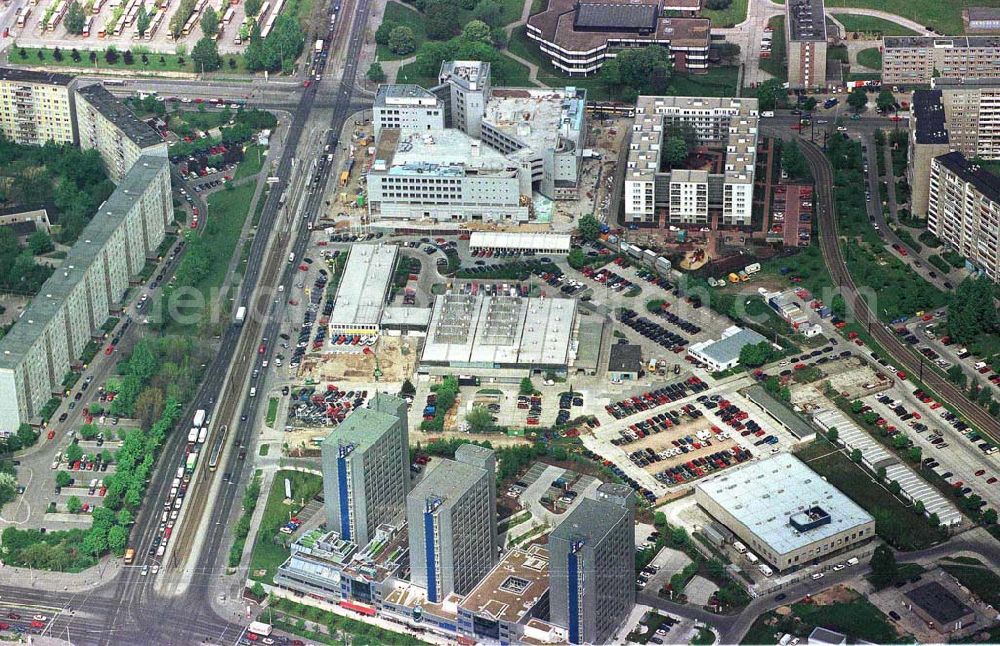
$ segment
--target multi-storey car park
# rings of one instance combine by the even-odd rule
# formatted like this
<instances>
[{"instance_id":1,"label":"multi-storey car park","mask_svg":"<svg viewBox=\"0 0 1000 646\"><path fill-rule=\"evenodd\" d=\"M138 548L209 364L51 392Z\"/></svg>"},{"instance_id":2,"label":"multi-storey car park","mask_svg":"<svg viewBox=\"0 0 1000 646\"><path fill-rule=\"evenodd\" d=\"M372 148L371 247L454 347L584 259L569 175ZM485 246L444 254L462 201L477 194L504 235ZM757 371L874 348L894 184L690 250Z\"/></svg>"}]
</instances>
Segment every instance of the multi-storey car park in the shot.
<instances>
[{"instance_id":1,"label":"multi-storey car park","mask_svg":"<svg viewBox=\"0 0 1000 646\"><path fill-rule=\"evenodd\" d=\"M664 226L668 224L709 224L711 213L720 213L722 225L745 226L751 224L758 124L758 104L756 99L643 96L638 99L628 146L624 187L624 210L626 223L642 226ZM665 168L662 156L666 137L672 128L687 128L695 134L698 144L718 149L719 153L712 171Z\"/></svg>"},{"instance_id":2,"label":"multi-storey car park","mask_svg":"<svg viewBox=\"0 0 1000 646\"><path fill-rule=\"evenodd\" d=\"M631 3L581 2L574 0L552 0L545 10L528 18L526 36L537 42L541 51L555 67L572 76L587 76L598 72L606 60L614 58L622 48L632 48L656 44L669 48L675 71L704 73L708 71L711 22L706 18L667 17L665 13L668 3L661 0L643 0Z\"/></svg>"},{"instance_id":3,"label":"multi-storey car park","mask_svg":"<svg viewBox=\"0 0 1000 646\"><path fill-rule=\"evenodd\" d=\"M883 38L882 67L882 83L887 84L928 84L937 77L961 79L1000 78L1000 38L993 36L897 36Z\"/></svg>"},{"instance_id":4,"label":"multi-storey car park","mask_svg":"<svg viewBox=\"0 0 1000 646\"><path fill-rule=\"evenodd\" d=\"M67 75L8 68L0 68L0 130L6 138L17 143L31 145L41 145L48 141L59 143L73 143L74 136L73 99L71 85L73 77Z\"/></svg>"}]
</instances>

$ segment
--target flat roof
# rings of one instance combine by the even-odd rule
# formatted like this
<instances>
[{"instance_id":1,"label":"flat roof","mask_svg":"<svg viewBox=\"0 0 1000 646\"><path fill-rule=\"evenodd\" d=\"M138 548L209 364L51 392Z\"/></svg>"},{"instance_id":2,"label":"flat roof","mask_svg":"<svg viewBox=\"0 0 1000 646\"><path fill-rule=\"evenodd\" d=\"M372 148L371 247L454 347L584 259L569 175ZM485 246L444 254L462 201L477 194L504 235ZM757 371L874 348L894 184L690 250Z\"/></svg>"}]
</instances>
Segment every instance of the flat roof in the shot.
<instances>
[{"instance_id":1,"label":"flat roof","mask_svg":"<svg viewBox=\"0 0 1000 646\"><path fill-rule=\"evenodd\" d=\"M578 2L574 22L574 26L578 28L603 29L655 29L656 22L659 12L659 0L651 0L632 2Z\"/></svg>"},{"instance_id":2,"label":"flat roof","mask_svg":"<svg viewBox=\"0 0 1000 646\"><path fill-rule=\"evenodd\" d=\"M593 545L598 544L624 516L628 515L628 508L608 500L585 497L549 535L549 545L555 539L567 541L571 544L578 542Z\"/></svg>"},{"instance_id":3,"label":"flat roof","mask_svg":"<svg viewBox=\"0 0 1000 646\"><path fill-rule=\"evenodd\" d=\"M372 325L379 324L385 304L385 298L391 283L399 246L382 244L373 245L365 244L353 244L334 301L334 308L329 318L329 326Z\"/></svg>"},{"instance_id":4,"label":"flat roof","mask_svg":"<svg viewBox=\"0 0 1000 646\"><path fill-rule=\"evenodd\" d=\"M642 368L642 351L640 346L635 344L627 344L615 343L611 348L608 369L609 372L639 372Z\"/></svg>"},{"instance_id":5,"label":"flat roof","mask_svg":"<svg viewBox=\"0 0 1000 646\"><path fill-rule=\"evenodd\" d=\"M969 21L984 20L1000 20L1000 8L990 7L969 7L965 10Z\"/></svg>"},{"instance_id":6,"label":"flat roof","mask_svg":"<svg viewBox=\"0 0 1000 646\"><path fill-rule=\"evenodd\" d=\"M127 172L112 194L86 226L57 269L42 285L21 316L10 330L0 341L0 369L12 369L20 363L41 336L53 317L61 310L65 301L76 288L90 266L118 228L126 221L125 216L141 198L145 190L168 165L169 161L165 157L142 155Z\"/></svg>"},{"instance_id":7,"label":"flat roof","mask_svg":"<svg viewBox=\"0 0 1000 646\"><path fill-rule=\"evenodd\" d=\"M479 91L484 89L483 85L490 79L491 67L489 62L468 60L442 61L439 73L439 82L452 82L472 91Z\"/></svg>"},{"instance_id":8,"label":"flat roof","mask_svg":"<svg viewBox=\"0 0 1000 646\"><path fill-rule=\"evenodd\" d=\"M376 443L381 437L392 430L399 420L393 415L366 407L356 409L347 416L342 423L333 429L324 440L322 444L323 449L335 450L341 447L346 447L352 450L364 450Z\"/></svg>"},{"instance_id":9,"label":"flat roof","mask_svg":"<svg viewBox=\"0 0 1000 646\"><path fill-rule=\"evenodd\" d=\"M519 142L531 153L549 149L582 152L582 142L586 91L580 88L568 87L564 89L493 88L486 106L484 120L493 127ZM515 158L519 157L518 151L508 155Z\"/></svg>"},{"instance_id":10,"label":"flat roof","mask_svg":"<svg viewBox=\"0 0 1000 646\"><path fill-rule=\"evenodd\" d=\"M517 623L530 613L539 600L549 590L549 553L545 547L535 544L526 549L515 548L505 554L498 564L469 592L459 606L477 616L513 623Z\"/></svg>"},{"instance_id":11,"label":"flat roof","mask_svg":"<svg viewBox=\"0 0 1000 646\"><path fill-rule=\"evenodd\" d=\"M756 403L770 415L777 420L798 439L814 434L813 428L797 414L781 401L773 397L761 385L755 385L743 392L749 399Z\"/></svg>"},{"instance_id":12,"label":"flat roof","mask_svg":"<svg viewBox=\"0 0 1000 646\"><path fill-rule=\"evenodd\" d=\"M956 175L962 180L973 185L984 197L996 203L1000 203L1000 178L965 158L962 153L955 151L934 158L937 162Z\"/></svg>"},{"instance_id":13,"label":"flat roof","mask_svg":"<svg viewBox=\"0 0 1000 646\"><path fill-rule=\"evenodd\" d=\"M374 103L375 107L383 107L390 105L412 106L416 105L435 106L442 102L436 95L420 86L413 84L382 84L378 88Z\"/></svg>"},{"instance_id":14,"label":"flat roof","mask_svg":"<svg viewBox=\"0 0 1000 646\"><path fill-rule=\"evenodd\" d=\"M450 293L436 297L421 361L428 363L476 363L487 369L497 364L527 364L562 365L567 363L577 303L574 299L546 298L525 298L518 296L488 296L480 292L476 295Z\"/></svg>"},{"instance_id":15,"label":"flat roof","mask_svg":"<svg viewBox=\"0 0 1000 646\"><path fill-rule=\"evenodd\" d=\"M123 103L113 95L102 85L98 83L82 87L77 89L77 94L82 97L107 119L111 121L127 137L137 145L143 148L159 144L164 142L163 138L151 127L139 118Z\"/></svg>"},{"instance_id":16,"label":"flat roof","mask_svg":"<svg viewBox=\"0 0 1000 646\"><path fill-rule=\"evenodd\" d=\"M476 231L471 233L469 244L470 248L511 249L528 250L541 250L570 252L572 235L568 234L548 233L489 232Z\"/></svg>"},{"instance_id":17,"label":"flat roof","mask_svg":"<svg viewBox=\"0 0 1000 646\"><path fill-rule=\"evenodd\" d=\"M982 36L888 36L883 37L884 49L908 48L933 48L937 49L966 48L1000 48L1000 39L995 36L982 35Z\"/></svg>"},{"instance_id":18,"label":"flat roof","mask_svg":"<svg viewBox=\"0 0 1000 646\"><path fill-rule=\"evenodd\" d=\"M732 326L724 331L722 336L719 340L702 342L691 346L688 352L698 352L721 364L725 364L737 360L743 347L768 341L765 337L752 330Z\"/></svg>"},{"instance_id":19,"label":"flat roof","mask_svg":"<svg viewBox=\"0 0 1000 646\"><path fill-rule=\"evenodd\" d=\"M974 611L938 582L932 581L911 590L905 593L906 597L919 606L939 624L943 627L970 614Z\"/></svg>"},{"instance_id":20,"label":"flat roof","mask_svg":"<svg viewBox=\"0 0 1000 646\"><path fill-rule=\"evenodd\" d=\"M0 67L0 81L4 81L28 83L62 86L68 86L73 80L73 76L56 73L30 70L18 68Z\"/></svg>"},{"instance_id":21,"label":"flat roof","mask_svg":"<svg viewBox=\"0 0 1000 646\"><path fill-rule=\"evenodd\" d=\"M439 507L450 508L456 504L460 498L488 474L486 470L475 465L450 459L443 458L432 461L432 467L426 474L411 490L407 496L408 500L421 502L432 499L439 501ZM433 466L436 461L437 466Z\"/></svg>"},{"instance_id":22,"label":"flat roof","mask_svg":"<svg viewBox=\"0 0 1000 646\"><path fill-rule=\"evenodd\" d=\"M389 327L394 326L399 327L426 328L430 322L431 309L424 307L403 306L399 307L385 307L382 312L381 323L381 327Z\"/></svg>"},{"instance_id":23,"label":"flat roof","mask_svg":"<svg viewBox=\"0 0 1000 646\"><path fill-rule=\"evenodd\" d=\"M367 545L361 546L342 538L338 531L324 532L318 528L304 534L291 545L291 556L281 567L320 577L327 576L330 566L348 574L379 582L398 570L404 557L408 552L408 536L406 526L404 522L399 527L389 524L382 524L377 527L374 535Z\"/></svg>"},{"instance_id":24,"label":"flat roof","mask_svg":"<svg viewBox=\"0 0 1000 646\"><path fill-rule=\"evenodd\" d=\"M786 554L850 529L874 521L873 517L793 455L785 452L766 459L747 464L703 480L696 484L696 489L712 500L778 554ZM793 517L814 507L819 507L829 515L831 521L805 531L798 531L790 522Z\"/></svg>"},{"instance_id":25,"label":"flat roof","mask_svg":"<svg viewBox=\"0 0 1000 646\"><path fill-rule=\"evenodd\" d=\"M786 19L790 32L791 41L826 41L826 29L824 4L823 0L789 0L786 4Z\"/></svg>"},{"instance_id":26,"label":"flat roof","mask_svg":"<svg viewBox=\"0 0 1000 646\"><path fill-rule=\"evenodd\" d=\"M917 90L913 93L911 111L913 118L911 122L914 130L915 139L918 144L945 144L949 142L949 135L947 129L945 112L942 100L942 92L939 88L931 90Z\"/></svg>"},{"instance_id":27,"label":"flat roof","mask_svg":"<svg viewBox=\"0 0 1000 646\"><path fill-rule=\"evenodd\" d=\"M518 170L516 165L499 152L457 129L435 129L424 131L403 133L398 128L382 128L380 132L370 173L397 176L417 175L424 176L463 177L468 174L487 175L515 176Z\"/></svg>"}]
</instances>

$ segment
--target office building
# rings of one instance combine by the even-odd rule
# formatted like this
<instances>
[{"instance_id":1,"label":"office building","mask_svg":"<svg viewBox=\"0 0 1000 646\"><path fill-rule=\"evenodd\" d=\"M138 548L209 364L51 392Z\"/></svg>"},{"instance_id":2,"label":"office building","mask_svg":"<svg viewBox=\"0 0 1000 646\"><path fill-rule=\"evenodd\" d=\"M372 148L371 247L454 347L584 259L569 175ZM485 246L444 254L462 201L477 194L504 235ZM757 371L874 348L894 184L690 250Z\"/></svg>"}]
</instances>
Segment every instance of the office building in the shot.
<instances>
[{"instance_id":1,"label":"office building","mask_svg":"<svg viewBox=\"0 0 1000 646\"><path fill-rule=\"evenodd\" d=\"M118 308L131 279L140 273L148 256L153 255L163 239L166 225L172 218L169 163L165 157L142 156L127 172L109 198L86 226L58 269L44 284L14 326L0 342L0 433L15 432L21 423L34 423L46 403L61 390L64 377L78 361L91 337L99 330L113 310Z\"/></svg>"},{"instance_id":2,"label":"office building","mask_svg":"<svg viewBox=\"0 0 1000 646\"><path fill-rule=\"evenodd\" d=\"M969 7L963 10L963 20L966 33L975 34L1000 33L1000 9L993 7Z\"/></svg>"},{"instance_id":3,"label":"office building","mask_svg":"<svg viewBox=\"0 0 1000 646\"><path fill-rule=\"evenodd\" d=\"M341 539L360 545L368 544L379 526L385 524L398 526L404 517L406 496L410 488L409 474L408 425L404 402L397 397L377 392L367 407L354 410L322 443L322 464L325 504L329 528L338 533Z\"/></svg>"},{"instance_id":4,"label":"office building","mask_svg":"<svg viewBox=\"0 0 1000 646\"><path fill-rule=\"evenodd\" d=\"M542 54L553 66L571 76L587 76L597 73L606 60L614 58L621 49L659 45L669 50L675 71L691 73L707 73L711 24L708 18L666 17L665 0L640 0L628 3L600 1L550 0L545 10L528 18L526 35L538 44Z\"/></svg>"},{"instance_id":5,"label":"office building","mask_svg":"<svg viewBox=\"0 0 1000 646\"><path fill-rule=\"evenodd\" d=\"M621 343L615 343L611 348L607 372L608 376L613 382L636 381L643 370L642 352L641 346L635 344Z\"/></svg>"},{"instance_id":6,"label":"office building","mask_svg":"<svg viewBox=\"0 0 1000 646\"><path fill-rule=\"evenodd\" d=\"M411 582L426 590L427 600L433 603L441 602L451 594L466 595L492 569L497 560L498 544L496 529L495 473L485 467L493 467L493 459L478 452L456 452L456 460L441 459L407 495L406 508L410 550Z\"/></svg>"},{"instance_id":7,"label":"office building","mask_svg":"<svg viewBox=\"0 0 1000 646\"><path fill-rule=\"evenodd\" d=\"M373 132L376 139L383 128L394 128L419 131L428 130L438 130L445 127L445 103L436 95L420 86L409 84L380 85L375 98L372 114Z\"/></svg>"},{"instance_id":8,"label":"office building","mask_svg":"<svg viewBox=\"0 0 1000 646\"><path fill-rule=\"evenodd\" d=\"M638 99L628 146L624 186L625 218L627 224L664 227L670 224L687 224L703 226L710 222L712 213L719 213L722 225L748 226L751 222L758 127L758 103L756 99L738 98L708 98L657 96L643 96ZM661 156L668 138L690 132L698 145L718 152L709 169L669 169Z\"/></svg>"},{"instance_id":9,"label":"office building","mask_svg":"<svg viewBox=\"0 0 1000 646\"><path fill-rule=\"evenodd\" d=\"M731 326L722 332L720 339L702 341L689 346L688 353L714 372L727 370L734 367L738 364L741 351L745 346L759 344L768 340L753 330L741 328L737 326Z\"/></svg>"},{"instance_id":10,"label":"office building","mask_svg":"<svg viewBox=\"0 0 1000 646\"><path fill-rule=\"evenodd\" d=\"M82 149L97 149L104 161L110 179L118 183L141 155L168 157L167 144L154 129L134 115L134 113L99 83L76 89L75 111L79 144Z\"/></svg>"},{"instance_id":11,"label":"office building","mask_svg":"<svg viewBox=\"0 0 1000 646\"><path fill-rule=\"evenodd\" d=\"M480 138L482 121L491 92L491 67L488 62L474 61L443 61L439 73L439 87L433 90L446 98L447 119L445 127L457 129L476 139Z\"/></svg>"},{"instance_id":12,"label":"office building","mask_svg":"<svg viewBox=\"0 0 1000 646\"><path fill-rule=\"evenodd\" d=\"M390 289L399 255L398 245L380 244L359 244L351 245L347 262L334 299L334 308L328 320L330 342L334 343L340 335L377 335L381 329L381 321L390 293Z\"/></svg>"},{"instance_id":13,"label":"office building","mask_svg":"<svg viewBox=\"0 0 1000 646\"><path fill-rule=\"evenodd\" d=\"M950 36L946 37L928 36L889 36L883 38L882 67L882 82L887 85L910 84L930 84L936 77L960 79L1000 79L1000 41L991 36Z\"/></svg>"},{"instance_id":14,"label":"office building","mask_svg":"<svg viewBox=\"0 0 1000 646\"><path fill-rule=\"evenodd\" d=\"M458 605L458 634L467 639L486 644L512 644L525 643L525 637L532 638L530 621L547 617L549 609L549 553L542 545L532 545L525 548L515 548L508 551L500 561L464 598Z\"/></svg>"},{"instance_id":15,"label":"office building","mask_svg":"<svg viewBox=\"0 0 1000 646\"><path fill-rule=\"evenodd\" d=\"M1000 179L967 159L959 152L952 152L935 158L931 163L927 217L928 230L940 239L945 245L966 258L967 262L995 282L1000 283L1000 193Z\"/></svg>"},{"instance_id":16,"label":"office building","mask_svg":"<svg viewBox=\"0 0 1000 646\"><path fill-rule=\"evenodd\" d=\"M827 60L827 38L824 0L787 0L785 11L785 30L788 82L790 89L826 88Z\"/></svg>"},{"instance_id":17,"label":"office building","mask_svg":"<svg viewBox=\"0 0 1000 646\"><path fill-rule=\"evenodd\" d=\"M699 506L738 537L748 548L777 571L784 571L811 564L870 540L875 537L875 521L873 517L790 453L780 453L765 460L747 464L701 481L695 485L695 498Z\"/></svg>"},{"instance_id":18,"label":"office building","mask_svg":"<svg viewBox=\"0 0 1000 646\"><path fill-rule=\"evenodd\" d=\"M632 490L625 485L606 483L599 486L595 498L585 498L549 535L550 573L550 622L567 629L569 644L607 644L631 611L635 601L635 502Z\"/></svg>"},{"instance_id":19,"label":"office building","mask_svg":"<svg viewBox=\"0 0 1000 646\"><path fill-rule=\"evenodd\" d=\"M57 143L72 143L74 139L73 101L71 85L73 78L68 75L9 68L0 68L0 130L5 138L20 144L41 145L49 141Z\"/></svg>"}]
</instances>

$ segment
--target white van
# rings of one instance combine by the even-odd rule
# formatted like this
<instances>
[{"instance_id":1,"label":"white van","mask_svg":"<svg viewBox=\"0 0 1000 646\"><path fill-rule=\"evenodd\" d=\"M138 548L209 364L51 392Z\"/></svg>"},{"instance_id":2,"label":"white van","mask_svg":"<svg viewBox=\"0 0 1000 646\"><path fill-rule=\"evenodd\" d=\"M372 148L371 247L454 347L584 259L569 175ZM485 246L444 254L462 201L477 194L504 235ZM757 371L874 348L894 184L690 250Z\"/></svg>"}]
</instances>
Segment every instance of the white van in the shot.
<instances>
[{"instance_id":1,"label":"white van","mask_svg":"<svg viewBox=\"0 0 1000 646\"><path fill-rule=\"evenodd\" d=\"M774 574L770 567L765 564L760 564L758 567L759 571L766 577L770 577Z\"/></svg>"},{"instance_id":2,"label":"white van","mask_svg":"<svg viewBox=\"0 0 1000 646\"><path fill-rule=\"evenodd\" d=\"M293 263L295 261L295 257L294 253L290 253L289 256L288 261L289 263Z\"/></svg>"},{"instance_id":3,"label":"white van","mask_svg":"<svg viewBox=\"0 0 1000 646\"><path fill-rule=\"evenodd\" d=\"M746 557L748 561L752 564L756 564L759 560L757 556L751 552L747 552Z\"/></svg>"},{"instance_id":4,"label":"white van","mask_svg":"<svg viewBox=\"0 0 1000 646\"><path fill-rule=\"evenodd\" d=\"M251 387L250 390L249 395L251 398L255 397L256 393L256 389L255 387Z\"/></svg>"},{"instance_id":5,"label":"white van","mask_svg":"<svg viewBox=\"0 0 1000 646\"><path fill-rule=\"evenodd\" d=\"M746 546L739 541L734 541L733 546L738 553L743 554L747 552Z\"/></svg>"}]
</instances>

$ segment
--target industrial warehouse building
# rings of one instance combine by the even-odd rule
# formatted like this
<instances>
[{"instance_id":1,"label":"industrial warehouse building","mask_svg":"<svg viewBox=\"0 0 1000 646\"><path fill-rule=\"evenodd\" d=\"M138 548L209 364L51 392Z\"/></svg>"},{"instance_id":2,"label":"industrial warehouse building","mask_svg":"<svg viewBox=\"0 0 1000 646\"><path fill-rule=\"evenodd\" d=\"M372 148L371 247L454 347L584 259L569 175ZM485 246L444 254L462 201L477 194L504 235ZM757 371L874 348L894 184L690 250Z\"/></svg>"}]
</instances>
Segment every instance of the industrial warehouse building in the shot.
<instances>
[{"instance_id":1,"label":"industrial warehouse building","mask_svg":"<svg viewBox=\"0 0 1000 646\"><path fill-rule=\"evenodd\" d=\"M531 252L542 254L568 254L571 249L571 234L499 232L473 232L470 237L469 248L473 251L481 250Z\"/></svg>"},{"instance_id":2,"label":"industrial warehouse building","mask_svg":"<svg viewBox=\"0 0 1000 646\"><path fill-rule=\"evenodd\" d=\"M130 279L140 273L148 256L153 255L163 239L166 225L173 217L170 193L170 168L166 157L143 156L124 176L114 192L84 229L57 271L44 283L15 325L0 342L0 432L15 432L20 424L34 422L47 402L60 390L64 377L82 354L93 333L99 330L128 289Z\"/></svg>"},{"instance_id":3,"label":"industrial warehouse building","mask_svg":"<svg viewBox=\"0 0 1000 646\"><path fill-rule=\"evenodd\" d=\"M57 143L73 143L74 136L73 99L71 85L73 77L67 75L8 68L0 68L0 131L6 139L20 144L31 145L41 145L49 141Z\"/></svg>"},{"instance_id":4,"label":"industrial warehouse building","mask_svg":"<svg viewBox=\"0 0 1000 646\"><path fill-rule=\"evenodd\" d=\"M577 301L573 299L551 298L527 298L504 295L488 296L480 292L476 294L449 293L436 298L426 340L418 369L420 373L440 375L457 373L504 381L517 381L534 373L552 372L565 375L575 356L574 329L577 322Z\"/></svg>"},{"instance_id":5,"label":"industrial warehouse building","mask_svg":"<svg viewBox=\"0 0 1000 646\"><path fill-rule=\"evenodd\" d=\"M875 534L875 521L873 517L791 454L780 453L770 458L745 465L704 480L695 486L696 502L713 518L730 530L755 553L779 572L810 564L874 538Z\"/></svg>"},{"instance_id":6,"label":"industrial warehouse building","mask_svg":"<svg viewBox=\"0 0 1000 646\"><path fill-rule=\"evenodd\" d=\"M334 308L329 318L329 337L332 343L339 335L377 335L381 329L381 324L399 254L399 248L395 245L385 245L353 244L334 300Z\"/></svg>"}]
</instances>

